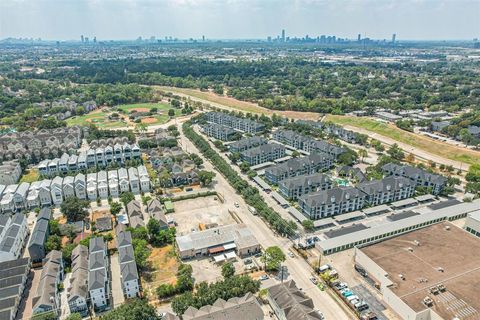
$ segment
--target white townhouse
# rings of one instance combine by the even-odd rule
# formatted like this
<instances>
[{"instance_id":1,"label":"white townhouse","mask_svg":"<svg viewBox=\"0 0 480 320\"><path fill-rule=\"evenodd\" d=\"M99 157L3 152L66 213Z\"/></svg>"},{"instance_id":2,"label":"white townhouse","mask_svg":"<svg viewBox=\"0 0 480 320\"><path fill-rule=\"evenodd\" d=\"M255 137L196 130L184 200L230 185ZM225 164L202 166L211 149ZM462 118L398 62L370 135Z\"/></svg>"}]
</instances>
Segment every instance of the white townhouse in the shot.
<instances>
[{"instance_id":1,"label":"white townhouse","mask_svg":"<svg viewBox=\"0 0 480 320\"><path fill-rule=\"evenodd\" d=\"M56 176L52 181L50 186L50 190L52 198L52 201L54 205L60 205L63 201L63 178L59 176Z\"/></svg>"},{"instance_id":2,"label":"white townhouse","mask_svg":"<svg viewBox=\"0 0 480 320\"><path fill-rule=\"evenodd\" d=\"M105 163L108 164L112 163L114 160L114 158L113 147L109 146L106 146L104 149L104 153Z\"/></svg>"},{"instance_id":3,"label":"white townhouse","mask_svg":"<svg viewBox=\"0 0 480 320\"><path fill-rule=\"evenodd\" d=\"M118 143L116 143L113 148L114 156L116 162L123 162L124 160L124 154L122 146Z\"/></svg>"},{"instance_id":4,"label":"white townhouse","mask_svg":"<svg viewBox=\"0 0 480 320\"><path fill-rule=\"evenodd\" d=\"M124 192L128 192L130 190L130 186L128 172L125 168L120 168L118 171L119 186L120 192L120 193Z\"/></svg>"},{"instance_id":5,"label":"white townhouse","mask_svg":"<svg viewBox=\"0 0 480 320\"><path fill-rule=\"evenodd\" d=\"M8 185L3 192L2 197L0 201L0 209L1 207L2 212L7 212L14 211L14 194L18 187L18 184L11 184L13 185Z\"/></svg>"},{"instance_id":6,"label":"white townhouse","mask_svg":"<svg viewBox=\"0 0 480 320\"><path fill-rule=\"evenodd\" d=\"M41 186L39 190L39 195L40 205L43 206L47 206L51 205L52 201L52 198L50 190L51 183L52 181L48 179L41 181Z\"/></svg>"},{"instance_id":7,"label":"white townhouse","mask_svg":"<svg viewBox=\"0 0 480 320\"><path fill-rule=\"evenodd\" d=\"M97 191L97 173L91 173L87 174L86 182L87 188L87 195L89 200L96 200L98 196Z\"/></svg>"},{"instance_id":8,"label":"white townhouse","mask_svg":"<svg viewBox=\"0 0 480 320\"><path fill-rule=\"evenodd\" d=\"M131 151L132 149L132 158L135 159L140 159L141 155L141 151L139 146L137 144L133 144Z\"/></svg>"},{"instance_id":9,"label":"white townhouse","mask_svg":"<svg viewBox=\"0 0 480 320\"><path fill-rule=\"evenodd\" d=\"M132 243L132 239L130 231L121 231L117 233L117 247L119 256L118 261L120 266L121 276L121 280L123 292L126 298L133 298L139 295L140 290L139 287L139 278Z\"/></svg>"},{"instance_id":10,"label":"white townhouse","mask_svg":"<svg viewBox=\"0 0 480 320\"><path fill-rule=\"evenodd\" d=\"M58 167L59 171L64 173L67 172L68 172L68 166L69 158L70 158L68 154L64 153L60 158L59 162L58 163Z\"/></svg>"},{"instance_id":11,"label":"white townhouse","mask_svg":"<svg viewBox=\"0 0 480 320\"><path fill-rule=\"evenodd\" d=\"M120 193L119 190L118 175L118 171L116 170L111 170L109 171L108 172L108 186L110 194L113 197L118 197Z\"/></svg>"},{"instance_id":12,"label":"white townhouse","mask_svg":"<svg viewBox=\"0 0 480 320\"><path fill-rule=\"evenodd\" d=\"M77 168L78 170L82 170L87 168L87 155L85 151L83 151L79 153L77 160Z\"/></svg>"},{"instance_id":13,"label":"white townhouse","mask_svg":"<svg viewBox=\"0 0 480 320\"><path fill-rule=\"evenodd\" d=\"M149 192L150 190L150 180L147 169L146 168L144 165L142 165L138 167L138 171L140 186L141 191L144 192Z\"/></svg>"},{"instance_id":14,"label":"white townhouse","mask_svg":"<svg viewBox=\"0 0 480 320\"><path fill-rule=\"evenodd\" d=\"M104 310L108 305L108 298L110 295L109 274L109 270L107 252L107 248L102 237L95 237L90 239L89 246L89 261L88 286L88 290L91 303L95 310Z\"/></svg>"},{"instance_id":15,"label":"white townhouse","mask_svg":"<svg viewBox=\"0 0 480 320\"><path fill-rule=\"evenodd\" d=\"M74 179L76 179L72 176L68 176L63 179L63 194L65 199L69 197L74 197L75 195Z\"/></svg>"},{"instance_id":16,"label":"white townhouse","mask_svg":"<svg viewBox=\"0 0 480 320\"><path fill-rule=\"evenodd\" d=\"M86 182L85 175L81 173L80 173L76 175L74 180L75 196L78 198L82 199L86 199L87 198L86 187Z\"/></svg>"},{"instance_id":17,"label":"white townhouse","mask_svg":"<svg viewBox=\"0 0 480 320\"><path fill-rule=\"evenodd\" d=\"M92 167L96 166L97 161L96 160L96 154L94 149L88 149L87 152L86 156L87 158L87 165L88 167Z\"/></svg>"},{"instance_id":18,"label":"white townhouse","mask_svg":"<svg viewBox=\"0 0 480 320\"><path fill-rule=\"evenodd\" d=\"M31 209L32 208L39 207L40 205L39 192L40 187L41 189L42 181L34 181L30 186L30 188L27 197L27 207Z\"/></svg>"},{"instance_id":19,"label":"white townhouse","mask_svg":"<svg viewBox=\"0 0 480 320\"><path fill-rule=\"evenodd\" d=\"M20 183L20 184L14 194L13 194L15 210L19 211L25 209L27 206L27 197L30 185L29 183L23 182L24 183Z\"/></svg>"},{"instance_id":20,"label":"white townhouse","mask_svg":"<svg viewBox=\"0 0 480 320\"><path fill-rule=\"evenodd\" d=\"M127 143L125 142L123 146L124 160L131 160L132 158L132 150L131 146Z\"/></svg>"},{"instance_id":21,"label":"white townhouse","mask_svg":"<svg viewBox=\"0 0 480 320\"><path fill-rule=\"evenodd\" d=\"M73 172L78 170L78 156L76 155L72 155L69 157L68 164L68 170Z\"/></svg>"},{"instance_id":22,"label":"white townhouse","mask_svg":"<svg viewBox=\"0 0 480 320\"><path fill-rule=\"evenodd\" d=\"M107 198L109 193L108 192L107 172L105 171L99 171L97 174L97 184L98 196L101 198L105 199Z\"/></svg>"},{"instance_id":23,"label":"white townhouse","mask_svg":"<svg viewBox=\"0 0 480 320\"><path fill-rule=\"evenodd\" d=\"M5 225L3 227L2 236L0 240L0 262L18 259L22 252L26 238L29 232L28 225L26 217L23 213L15 213L11 218L7 220Z\"/></svg>"},{"instance_id":24,"label":"white townhouse","mask_svg":"<svg viewBox=\"0 0 480 320\"><path fill-rule=\"evenodd\" d=\"M135 194L139 193L140 191L140 186L139 181L138 172L137 168L132 167L128 169L128 175L130 183L131 192Z\"/></svg>"},{"instance_id":25,"label":"white townhouse","mask_svg":"<svg viewBox=\"0 0 480 320\"><path fill-rule=\"evenodd\" d=\"M99 165L105 165L105 160L104 149L101 147L100 147L95 150L96 160L96 164Z\"/></svg>"}]
</instances>

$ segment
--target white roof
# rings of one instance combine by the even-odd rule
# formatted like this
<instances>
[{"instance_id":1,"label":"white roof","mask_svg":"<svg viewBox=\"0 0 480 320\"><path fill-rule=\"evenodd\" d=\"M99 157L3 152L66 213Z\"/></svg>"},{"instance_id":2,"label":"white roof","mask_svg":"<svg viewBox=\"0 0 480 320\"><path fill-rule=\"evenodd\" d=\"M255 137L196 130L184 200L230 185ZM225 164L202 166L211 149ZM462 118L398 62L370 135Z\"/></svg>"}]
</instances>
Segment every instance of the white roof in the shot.
<instances>
[{"instance_id":1,"label":"white roof","mask_svg":"<svg viewBox=\"0 0 480 320\"><path fill-rule=\"evenodd\" d=\"M347 245L374 237L386 234L395 231L417 225L422 223L440 219L444 220L455 216L472 212L477 211L480 205L480 199L469 203L461 203L456 205L426 213L399 220L351 233L317 242L316 244L321 250L325 251Z\"/></svg>"},{"instance_id":2,"label":"white roof","mask_svg":"<svg viewBox=\"0 0 480 320\"><path fill-rule=\"evenodd\" d=\"M237 257L234 251L232 251L225 253L226 260L227 259L235 259Z\"/></svg>"},{"instance_id":3,"label":"white roof","mask_svg":"<svg viewBox=\"0 0 480 320\"><path fill-rule=\"evenodd\" d=\"M253 178L254 182L255 182L264 190L271 190L271 187L262 179L258 176L256 176Z\"/></svg>"},{"instance_id":4,"label":"white roof","mask_svg":"<svg viewBox=\"0 0 480 320\"><path fill-rule=\"evenodd\" d=\"M420 195L422 196L415 197L415 199L421 202L435 199L435 196L431 194L426 194L424 195Z\"/></svg>"},{"instance_id":5,"label":"white roof","mask_svg":"<svg viewBox=\"0 0 480 320\"><path fill-rule=\"evenodd\" d=\"M390 211L390 209L387 205L383 204L381 205L369 208L364 209L362 210L364 214L369 215L374 214L380 212L386 211Z\"/></svg>"},{"instance_id":6,"label":"white roof","mask_svg":"<svg viewBox=\"0 0 480 320\"><path fill-rule=\"evenodd\" d=\"M333 218L329 217L318 220L313 221L315 229L316 228L319 228L333 224L335 224L335 220Z\"/></svg>"},{"instance_id":7,"label":"white roof","mask_svg":"<svg viewBox=\"0 0 480 320\"><path fill-rule=\"evenodd\" d=\"M300 222L302 222L306 220L308 220L308 218L295 208L293 207L289 207L288 210L289 213L296 219Z\"/></svg>"},{"instance_id":8,"label":"white roof","mask_svg":"<svg viewBox=\"0 0 480 320\"><path fill-rule=\"evenodd\" d=\"M215 262L217 263L220 262L225 261L225 257L224 254L219 254L221 255L217 255L213 257Z\"/></svg>"},{"instance_id":9,"label":"white roof","mask_svg":"<svg viewBox=\"0 0 480 320\"><path fill-rule=\"evenodd\" d=\"M347 213L336 216L335 215L335 220L339 222L343 222L349 220L362 217L363 218L365 218L364 214L360 211L355 211L353 212Z\"/></svg>"},{"instance_id":10,"label":"white roof","mask_svg":"<svg viewBox=\"0 0 480 320\"><path fill-rule=\"evenodd\" d=\"M412 205L417 203L417 200L416 200L412 198L407 198L409 199L405 199L391 203L392 208L396 208L405 206Z\"/></svg>"}]
</instances>

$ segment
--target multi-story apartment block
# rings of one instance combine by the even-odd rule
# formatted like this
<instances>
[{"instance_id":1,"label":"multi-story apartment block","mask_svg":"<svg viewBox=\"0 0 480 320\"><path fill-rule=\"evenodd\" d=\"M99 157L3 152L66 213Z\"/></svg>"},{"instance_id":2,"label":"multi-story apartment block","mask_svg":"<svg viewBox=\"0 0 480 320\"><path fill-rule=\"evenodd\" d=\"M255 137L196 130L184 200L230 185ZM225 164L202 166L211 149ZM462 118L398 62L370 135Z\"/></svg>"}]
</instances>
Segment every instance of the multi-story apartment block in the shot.
<instances>
[{"instance_id":1,"label":"multi-story apartment block","mask_svg":"<svg viewBox=\"0 0 480 320\"><path fill-rule=\"evenodd\" d=\"M319 173L314 173L316 174L305 175L289 178L282 180L278 183L279 187L279 192L285 197L292 200L297 200L301 196L318 191L330 189L332 187L332 183L331 179L327 175Z\"/></svg>"},{"instance_id":2,"label":"multi-story apartment block","mask_svg":"<svg viewBox=\"0 0 480 320\"><path fill-rule=\"evenodd\" d=\"M409 179L402 177L390 176L381 180L376 180L360 183L356 187L367 195L366 201L371 205L374 206L386 203L402 200L413 196L415 192L415 183Z\"/></svg>"},{"instance_id":3,"label":"multi-story apartment block","mask_svg":"<svg viewBox=\"0 0 480 320\"><path fill-rule=\"evenodd\" d=\"M33 298L32 303L33 306L32 311L33 314L39 314L53 311L58 317L60 314L60 297L59 286L62 282L64 273L64 264L61 251L53 250L49 252L44 260L42 271L40 277L40 282L38 286L36 294Z\"/></svg>"},{"instance_id":4,"label":"multi-story apartment block","mask_svg":"<svg viewBox=\"0 0 480 320\"><path fill-rule=\"evenodd\" d=\"M285 156L285 147L278 144L273 143L271 144L266 144L246 150L241 153L241 160L248 162L252 166L256 165L275 160L281 158Z\"/></svg>"},{"instance_id":5,"label":"multi-story apartment block","mask_svg":"<svg viewBox=\"0 0 480 320\"><path fill-rule=\"evenodd\" d=\"M278 130L273 134L273 138L278 141L294 148L302 150L311 153L317 153L321 152L332 156L336 159L343 153L347 150L341 147L327 142L322 140L316 140L310 137L302 135L290 130Z\"/></svg>"},{"instance_id":6,"label":"multi-story apartment block","mask_svg":"<svg viewBox=\"0 0 480 320\"><path fill-rule=\"evenodd\" d=\"M255 133L262 132L265 128L264 124L254 121L249 119L232 116L228 114L220 112L209 112L205 114L207 122L208 122L222 125L240 131L254 134Z\"/></svg>"},{"instance_id":7,"label":"multi-story apartment block","mask_svg":"<svg viewBox=\"0 0 480 320\"><path fill-rule=\"evenodd\" d=\"M87 284L89 270L88 267L88 257L89 255L87 247L80 244L72 251L71 259L72 263L71 264L72 274L70 278L70 285L67 290L68 305L71 313L80 313L84 317L88 315L88 308L87 301L88 297Z\"/></svg>"},{"instance_id":8,"label":"multi-story apartment block","mask_svg":"<svg viewBox=\"0 0 480 320\"><path fill-rule=\"evenodd\" d=\"M19 160L13 160L11 161L4 161L0 166L0 184L4 185L8 185L17 183L20 178L22 174L22 171Z\"/></svg>"},{"instance_id":9,"label":"multi-story apartment block","mask_svg":"<svg viewBox=\"0 0 480 320\"><path fill-rule=\"evenodd\" d=\"M313 174L320 171L329 169L333 166L334 160L331 156L321 153L315 153L308 156L304 157L290 159L283 163L270 167L265 170L265 178L270 182L274 184L278 184L278 181L297 176Z\"/></svg>"},{"instance_id":10,"label":"multi-story apartment block","mask_svg":"<svg viewBox=\"0 0 480 320\"><path fill-rule=\"evenodd\" d=\"M235 135L235 131L231 128L221 125L213 123L209 123L202 126L203 131L207 136L212 137L216 139L224 141L228 141L232 140L234 135Z\"/></svg>"},{"instance_id":11,"label":"multi-story apartment block","mask_svg":"<svg viewBox=\"0 0 480 320\"><path fill-rule=\"evenodd\" d=\"M117 234L117 246L119 257L118 261L120 266L121 278L122 287L125 298L133 298L139 295L140 290L139 285L139 278L133 249L131 233L128 231L118 231Z\"/></svg>"},{"instance_id":12,"label":"multi-story apartment block","mask_svg":"<svg viewBox=\"0 0 480 320\"><path fill-rule=\"evenodd\" d=\"M232 153L241 152L245 151L245 150L263 145L267 143L267 141L265 138L257 136L253 136L253 137L244 138L238 141L233 142L229 145L229 149Z\"/></svg>"},{"instance_id":13,"label":"multi-story apartment block","mask_svg":"<svg viewBox=\"0 0 480 320\"><path fill-rule=\"evenodd\" d=\"M16 213L11 217L4 215L0 216L0 237L0 262L18 259L20 256L24 247L26 238L29 232L26 216L21 213Z\"/></svg>"},{"instance_id":14,"label":"multi-story apartment block","mask_svg":"<svg viewBox=\"0 0 480 320\"><path fill-rule=\"evenodd\" d=\"M301 209L306 216L313 220L320 219L326 217L337 215L353 211L359 210L365 206L367 197L364 193L357 189L352 187L339 187L319 192L307 194L299 198L298 202Z\"/></svg>"},{"instance_id":15,"label":"multi-story apartment block","mask_svg":"<svg viewBox=\"0 0 480 320\"><path fill-rule=\"evenodd\" d=\"M110 294L109 275L109 269L107 253L107 248L102 237L95 237L90 239L89 246L89 263L88 286L89 298L91 303L95 310L104 310L108 307Z\"/></svg>"},{"instance_id":16,"label":"multi-story apartment block","mask_svg":"<svg viewBox=\"0 0 480 320\"><path fill-rule=\"evenodd\" d=\"M436 195L440 193L447 184L447 179L443 176L436 174L430 173L425 170L418 168L410 166L404 165L398 165L393 163L389 163L382 166L382 171L387 175L391 175L404 177L409 179L415 182L416 186L431 188L432 194Z\"/></svg>"}]
</instances>

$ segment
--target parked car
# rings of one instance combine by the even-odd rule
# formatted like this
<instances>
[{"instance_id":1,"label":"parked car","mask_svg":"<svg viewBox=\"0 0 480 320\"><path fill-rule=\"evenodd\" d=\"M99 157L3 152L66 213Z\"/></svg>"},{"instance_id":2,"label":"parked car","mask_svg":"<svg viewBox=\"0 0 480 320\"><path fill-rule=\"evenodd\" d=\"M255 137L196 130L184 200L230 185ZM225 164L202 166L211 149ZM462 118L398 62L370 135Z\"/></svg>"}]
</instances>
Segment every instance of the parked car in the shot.
<instances>
[{"instance_id":1,"label":"parked car","mask_svg":"<svg viewBox=\"0 0 480 320\"><path fill-rule=\"evenodd\" d=\"M289 250L288 255L289 257L293 258L296 256L290 251Z\"/></svg>"},{"instance_id":2,"label":"parked car","mask_svg":"<svg viewBox=\"0 0 480 320\"><path fill-rule=\"evenodd\" d=\"M313 277L310 277L310 281L315 285L317 285L318 281L315 277L311 276Z\"/></svg>"},{"instance_id":3,"label":"parked car","mask_svg":"<svg viewBox=\"0 0 480 320\"><path fill-rule=\"evenodd\" d=\"M265 280L269 279L269 276L265 274L266 275L262 275L259 279L262 281L266 281Z\"/></svg>"},{"instance_id":4,"label":"parked car","mask_svg":"<svg viewBox=\"0 0 480 320\"><path fill-rule=\"evenodd\" d=\"M234 205L236 208L239 208L239 203L235 202Z\"/></svg>"}]
</instances>

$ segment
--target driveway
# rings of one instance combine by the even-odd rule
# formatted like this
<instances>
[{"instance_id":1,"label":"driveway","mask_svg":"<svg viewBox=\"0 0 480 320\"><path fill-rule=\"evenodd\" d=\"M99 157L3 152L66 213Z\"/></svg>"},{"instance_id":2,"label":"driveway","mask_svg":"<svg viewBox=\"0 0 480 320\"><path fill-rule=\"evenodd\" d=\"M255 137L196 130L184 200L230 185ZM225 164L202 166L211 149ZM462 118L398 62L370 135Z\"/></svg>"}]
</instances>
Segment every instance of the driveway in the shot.
<instances>
[{"instance_id":1,"label":"driveway","mask_svg":"<svg viewBox=\"0 0 480 320\"><path fill-rule=\"evenodd\" d=\"M124 298L122 286L121 281L121 277L118 252L110 257L111 274L112 282L112 297L113 301L111 303L111 307L116 307L124 303Z\"/></svg>"},{"instance_id":2,"label":"driveway","mask_svg":"<svg viewBox=\"0 0 480 320\"><path fill-rule=\"evenodd\" d=\"M60 308L60 318L61 320L67 318L70 314L70 310L68 304L68 300L67 293L70 286L70 280L72 273L67 273L63 282L64 284L64 289L60 294L61 307Z\"/></svg>"}]
</instances>

